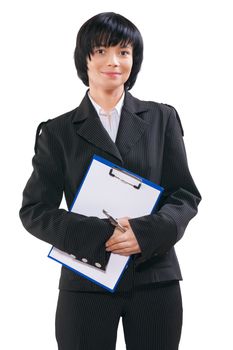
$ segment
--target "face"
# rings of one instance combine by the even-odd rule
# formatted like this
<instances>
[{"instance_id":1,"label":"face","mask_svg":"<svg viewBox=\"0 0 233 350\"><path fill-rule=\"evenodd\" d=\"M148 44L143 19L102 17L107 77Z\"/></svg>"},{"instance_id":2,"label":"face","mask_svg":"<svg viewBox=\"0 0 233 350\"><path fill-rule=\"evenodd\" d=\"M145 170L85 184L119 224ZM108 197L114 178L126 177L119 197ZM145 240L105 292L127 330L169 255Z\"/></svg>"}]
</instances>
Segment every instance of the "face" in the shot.
<instances>
[{"instance_id":1,"label":"face","mask_svg":"<svg viewBox=\"0 0 233 350\"><path fill-rule=\"evenodd\" d=\"M124 84L128 79L130 75L133 63L133 49L130 44L125 47L121 47L118 43L118 45L110 47L95 47L91 56L91 60L87 59L87 72L89 80L89 85L90 89L116 90L114 89L124 88Z\"/></svg>"}]
</instances>

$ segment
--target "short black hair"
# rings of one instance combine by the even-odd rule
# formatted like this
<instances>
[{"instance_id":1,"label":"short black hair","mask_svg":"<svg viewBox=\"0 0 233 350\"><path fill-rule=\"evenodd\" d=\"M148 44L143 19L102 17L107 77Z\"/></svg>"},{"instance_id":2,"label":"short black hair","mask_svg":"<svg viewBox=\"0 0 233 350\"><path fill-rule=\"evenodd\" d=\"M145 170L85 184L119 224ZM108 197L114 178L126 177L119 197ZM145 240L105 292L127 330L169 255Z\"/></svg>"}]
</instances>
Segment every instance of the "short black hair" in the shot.
<instances>
[{"instance_id":1,"label":"short black hair","mask_svg":"<svg viewBox=\"0 0 233 350\"><path fill-rule=\"evenodd\" d=\"M106 47L115 46L119 44L122 46L126 46L127 44L131 44L133 48L133 63L131 73L125 84L125 89L131 89L135 83L138 73L140 70L143 58L143 40L140 32L134 24L126 18L119 14L112 12L105 12L95 15L84 23L79 30L76 41L76 45L74 53L74 60L78 76L86 86L89 86L87 70L87 56L90 60L94 47L104 46Z\"/></svg>"}]
</instances>

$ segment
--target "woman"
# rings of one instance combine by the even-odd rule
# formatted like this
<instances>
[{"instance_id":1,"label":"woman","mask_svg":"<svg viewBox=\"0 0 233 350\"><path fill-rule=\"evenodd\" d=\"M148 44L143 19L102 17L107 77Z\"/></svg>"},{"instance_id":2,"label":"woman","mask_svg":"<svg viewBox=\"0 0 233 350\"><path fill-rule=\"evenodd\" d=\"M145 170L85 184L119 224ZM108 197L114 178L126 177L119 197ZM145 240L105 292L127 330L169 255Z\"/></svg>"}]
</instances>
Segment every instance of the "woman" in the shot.
<instances>
[{"instance_id":1,"label":"woman","mask_svg":"<svg viewBox=\"0 0 233 350\"><path fill-rule=\"evenodd\" d=\"M187 224L196 213L201 197L189 172L183 140L183 131L178 114L172 106L137 99L128 92L133 86L141 66L143 55L143 42L140 33L133 23L117 13L101 13L88 20L79 30L74 57L78 75L89 88L79 107L38 126L33 163L34 170L23 192L23 202L20 215L24 227L35 236L72 255L84 262L105 270L111 252L131 257L130 262L113 294L70 270L62 266L56 317L56 336L59 350L80 349L84 350L95 349L108 350L115 349L118 323L121 316L127 349L178 350L182 324L182 303L179 282L182 278L174 248L175 243L183 236ZM125 233L112 226L107 219L85 216L58 209L64 192L69 209L79 186L94 154L98 155L162 186L165 190L156 212L145 216L131 219L125 217L118 220L126 229Z\"/></svg>"}]
</instances>

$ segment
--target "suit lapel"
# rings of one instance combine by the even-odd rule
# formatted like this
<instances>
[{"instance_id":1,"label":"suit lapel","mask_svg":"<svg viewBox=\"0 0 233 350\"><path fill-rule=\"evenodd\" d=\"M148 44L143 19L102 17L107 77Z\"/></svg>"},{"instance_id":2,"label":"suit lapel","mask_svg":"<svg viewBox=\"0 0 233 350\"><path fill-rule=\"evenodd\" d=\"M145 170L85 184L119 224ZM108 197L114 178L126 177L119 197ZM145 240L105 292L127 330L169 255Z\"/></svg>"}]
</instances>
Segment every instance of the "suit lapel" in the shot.
<instances>
[{"instance_id":1,"label":"suit lapel","mask_svg":"<svg viewBox=\"0 0 233 350\"><path fill-rule=\"evenodd\" d=\"M150 125L139 116L139 114L148 109L142 108L142 102L133 97L127 90L125 94L124 104L122 110L120 122L115 144L103 126L98 115L89 98L87 92L80 105L76 110L76 112L73 118L73 122L75 125L77 134L95 146L112 155L118 159L123 165L123 156L130 151L130 150L143 134Z\"/></svg>"},{"instance_id":2,"label":"suit lapel","mask_svg":"<svg viewBox=\"0 0 233 350\"><path fill-rule=\"evenodd\" d=\"M118 149L103 126L99 117L87 94L87 92L80 105L77 109L73 119L73 123L75 124L77 134L96 147L101 149L117 158L122 164L123 161L121 155Z\"/></svg>"},{"instance_id":3,"label":"suit lapel","mask_svg":"<svg viewBox=\"0 0 233 350\"><path fill-rule=\"evenodd\" d=\"M116 141L116 145L120 152L123 157L133 148L137 141L141 138L144 133L149 127L149 123L145 121L142 117L143 113L148 110L142 102L135 98L128 92L126 91L124 103L122 110L120 122L117 136Z\"/></svg>"}]
</instances>

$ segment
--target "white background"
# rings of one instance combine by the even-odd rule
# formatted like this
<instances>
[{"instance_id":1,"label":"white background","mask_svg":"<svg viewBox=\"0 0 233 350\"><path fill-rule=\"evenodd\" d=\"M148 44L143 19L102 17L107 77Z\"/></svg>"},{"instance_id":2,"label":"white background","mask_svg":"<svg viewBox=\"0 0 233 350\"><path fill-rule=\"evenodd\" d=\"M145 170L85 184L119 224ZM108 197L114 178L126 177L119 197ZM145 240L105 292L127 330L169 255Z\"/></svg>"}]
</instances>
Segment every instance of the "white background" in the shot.
<instances>
[{"instance_id":1,"label":"white background","mask_svg":"<svg viewBox=\"0 0 233 350\"><path fill-rule=\"evenodd\" d=\"M184 138L191 172L203 197L197 217L189 224L184 238L176 245L184 280L181 284L184 310L184 321L180 350L232 349L232 266L232 172L229 167L232 160L232 35L232 14L229 1L173 1L134 2L119 0L115 3L103 0L95 1L28 0L14 1L1 2L0 14L1 56L0 74L1 90L1 132L0 136L1 164L1 288L0 306L1 328L0 348L5 350L18 349L31 350L48 349L53 350L57 349L54 333L54 319L57 301L60 266L46 257L50 246L27 233L23 228L18 216L22 198L22 191L32 171L31 162L37 125L42 121L55 117L78 106L87 88L77 78L73 57L76 35L83 22L99 12L114 11L126 16L138 26L144 39L145 49L143 65L136 84L131 93L138 98L171 104L178 110L185 132ZM117 349L125 349L121 322L118 329Z\"/></svg>"}]
</instances>

